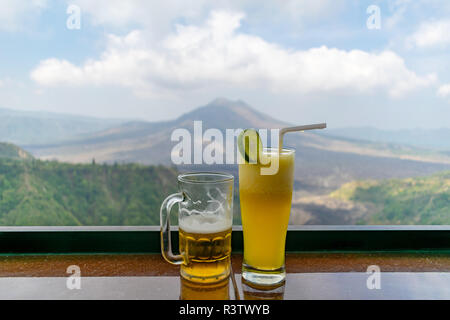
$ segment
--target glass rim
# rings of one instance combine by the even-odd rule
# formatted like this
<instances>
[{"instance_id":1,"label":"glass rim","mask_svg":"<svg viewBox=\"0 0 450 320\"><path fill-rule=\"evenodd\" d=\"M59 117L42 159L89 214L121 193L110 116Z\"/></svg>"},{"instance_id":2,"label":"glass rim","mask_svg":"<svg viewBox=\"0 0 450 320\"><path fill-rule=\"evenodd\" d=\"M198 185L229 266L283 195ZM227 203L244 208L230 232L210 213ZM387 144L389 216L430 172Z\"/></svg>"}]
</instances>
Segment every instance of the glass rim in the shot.
<instances>
[{"instance_id":1,"label":"glass rim","mask_svg":"<svg viewBox=\"0 0 450 320\"><path fill-rule=\"evenodd\" d=\"M183 173L178 175L178 181L183 183L200 184L222 183L227 182L234 181L234 177L232 174L221 172L213 172L204 171L200 172L189 172ZM194 177L205 177L212 178L209 180L198 180Z\"/></svg>"}]
</instances>

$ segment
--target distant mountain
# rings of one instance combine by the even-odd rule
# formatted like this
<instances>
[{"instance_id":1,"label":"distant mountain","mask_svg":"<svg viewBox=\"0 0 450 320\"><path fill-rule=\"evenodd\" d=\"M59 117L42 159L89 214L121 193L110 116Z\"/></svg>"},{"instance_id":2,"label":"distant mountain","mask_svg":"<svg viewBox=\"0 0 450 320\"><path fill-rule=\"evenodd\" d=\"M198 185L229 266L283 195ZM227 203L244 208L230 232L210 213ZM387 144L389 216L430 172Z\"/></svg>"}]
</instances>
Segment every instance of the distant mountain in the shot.
<instances>
[{"instance_id":1,"label":"distant mountain","mask_svg":"<svg viewBox=\"0 0 450 320\"><path fill-rule=\"evenodd\" d=\"M41 146L31 146L27 149L38 157L45 159L56 159L69 162L89 162L94 158L99 162L135 162L147 164L170 164L171 150L175 144L170 138L173 131L178 128L186 128L192 132L194 121L201 120L203 124L203 130L210 128L216 128L222 130L229 128L246 128L250 127L261 128L273 128L286 125L286 123L276 120L253 109L242 101L232 101L224 99L216 99L207 105L185 114L172 121L160 122L129 122L89 135L82 139Z\"/></svg>"},{"instance_id":2,"label":"distant mountain","mask_svg":"<svg viewBox=\"0 0 450 320\"><path fill-rule=\"evenodd\" d=\"M6 109L0 109L0 137L1 141L13 143L22 146L26 145L45 144L59 142L75 138L80 138L80 135L87 134L102 130L117 125L122 122L121 120L107 119L99 119L95 118L46 112L32 111L21 111Z\"/></svg>"},{"instance_id":3,"label":"distant mountain","mask_svg":"<svg viewBox=\"0 0 450 320\"><path fill-rule=\"evenodd\" d=\"M260 112L250 106L242 100L238 100L234 101L223 98L217 98L208 104L183 115L174 122L178 125L186 124L191 125L192 121L198 120L202 120L206 128L215 128L223 130L237 128L278 128L289 125L288 123L278 120Z\"/></svg>"},{"instance_id":4,"label":"distant mountain","mask_svg":"<svg viewBox=\"0 0 450 320\"><path fill-rule=\"evenodd\" d=\"M221 98L187 113L172 121L160 122L130 122L88 135L82 139L44 146L35 146L27 148L34 156L44 159L56 159L67 162L81 162L88 163L95 159L99 163L119 163L136 162L146 164L172 164L170 156L172 149L177 142L171 142L171 133L178 128L186 128L192 133L194 120L202 120L203 130L210 128L224 129L249 128L280 128L288 124L261 113L242 101L233 101ZM285 140L286 145L296 148L296 172L299 188L316 192L331 191L344 183L358 179L378 179L407 177L430 174L442 170L450 169L450 155L424 149L396 145L378 144L360 140L352 140L324 135L318 131L316 132L288 134ZM196 166L195 169L226 170L237 172L236 166L215 165L217 166ZM181 170L192 170L193 166L182 166Z\"/></svg>"},{"instance_id":5,"label":"distant mountain","mask_svg":"<svg viewBox=\"0 0 450 320\"><path fill-rule=\"evenodd\" d=\"M0 141L0 158L15 159L32 159L33 157L32 155L19 147L15 145L8 143L1 143Z\"/></svg>"},{"instance_id":6,"label":"distant mountain","mask_svg":"<svg viewBox=\"0 0 450 320\"><path fill-rule=\"evenodd\" d=\"M363 140L380 143L388 143L406 145L423 148L442 150L450 152L450 128L430 129L412 129L386 130L382 130L371 127L355 127L351 128L346 128L330 129L322 133L325 135L345 138L357 140Z\"/></svg>"}]
</instances>

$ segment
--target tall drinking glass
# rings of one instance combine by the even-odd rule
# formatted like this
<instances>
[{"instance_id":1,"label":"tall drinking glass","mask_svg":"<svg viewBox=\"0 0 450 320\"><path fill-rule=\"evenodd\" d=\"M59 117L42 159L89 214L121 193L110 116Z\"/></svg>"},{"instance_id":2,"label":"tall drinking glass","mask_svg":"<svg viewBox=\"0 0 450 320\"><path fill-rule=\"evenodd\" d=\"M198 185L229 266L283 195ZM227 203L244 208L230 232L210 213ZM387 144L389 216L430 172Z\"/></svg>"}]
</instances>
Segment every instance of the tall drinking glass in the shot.
<instances>
[{"instance_id":1,"label":"tall drinking glass","mask_svg":"<svg viewBox=\"0 0 450 320\"><path fill-rule=\"evenodd\" d=\"M271 175L261 175L261 168L266 165L258 163L244 163L239 165L239 181L240 199L244 244L244 256L242 272L242 276L247 282L263 285L272 285L283 282L285 278L285 242L291 207L294 176L294 167L295 151L291 149L282 149L280 153L277 148L264 148L263 155L274 161L279 160L278 172Z\"/></svg>"},{"instance_id":2,"label":"tall drinking glass","mask_svg":"<svg viewBox=\"0 0 450 320\"><path fill-rule=\"evenodd\" d=\"M166 198L162 204L160 213L161 231L161 251L163 256L169 263L181 266L180 271L182 277L190 281L201 283L209 283L221 281L228 277L230 273L231 240L233 209L233 192L234 176L222 173L200 172L182 174L178 176L179 193L173 194ZM170 217L172 206L179 203L178 217L179 231L179 248L180 254L176 255L172 252L170 229Z\"/></svg>"}]
</instances>

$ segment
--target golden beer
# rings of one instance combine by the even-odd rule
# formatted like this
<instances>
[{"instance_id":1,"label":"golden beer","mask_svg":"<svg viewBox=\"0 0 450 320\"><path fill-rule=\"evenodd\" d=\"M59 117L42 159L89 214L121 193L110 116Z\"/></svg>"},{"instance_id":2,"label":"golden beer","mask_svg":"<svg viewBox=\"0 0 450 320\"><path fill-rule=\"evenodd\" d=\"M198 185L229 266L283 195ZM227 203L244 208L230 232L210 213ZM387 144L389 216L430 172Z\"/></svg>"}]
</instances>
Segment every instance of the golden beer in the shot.
<instances>
[{"instance_id":1,"label":"golden beer","mask_svg":"<svg viewBox=\"0 0 450 320\"><path fill-rule=\"evenodd\" d=\"M179 192L169 196L163 201L160 211L160 231L161 251L163 258L171 264L180 266L180 274L184 279L201 284L209 284L221 281L229 276L230 271L231 240L233 212L233 192L234 178L231 174L211 172L194 172L180 174L178 178ZM178 203L179 245L179 254L173 254L170 227L170 216L172 209Z\"/></svg>"},{"instance_id":2,"label":"golden beer","mask_svg":"<svg viewBox=\"0 0 450 320\"><path fill-rule=\"evenodd\" d=\"M194 221L194 217L184 218L179 229L179 242L180 252L183 252L185 261L181 266L181 275L188 280L205 283L211 283L220 281L228 277L230 273L231 235L232 231L231 226L225 221L216 220L211 223L206 223L200 224Z\"/></svg>"},{"instance_id":3,"label":"golden beer","mask_svg":"<svg viewBox=\"0 0 450 320\"><path fill-rule=\"evenodd\" d=\"M291 207L294 175L294 150L284 149L279 154L277 149L267 149L263 151L271 157L279 157L279 168L277 173L273 175L261 175L261 168L264 165L244 163L239 165L239 181L241 213L244 241L244 270L249 270L265 272L269 275L267 279L267 284L284 280L285 242ZM280 272L281 276L270 279L270 273L276 274ZM243 270L243 277L247 274Z\"/></svg>"}]
</instances>

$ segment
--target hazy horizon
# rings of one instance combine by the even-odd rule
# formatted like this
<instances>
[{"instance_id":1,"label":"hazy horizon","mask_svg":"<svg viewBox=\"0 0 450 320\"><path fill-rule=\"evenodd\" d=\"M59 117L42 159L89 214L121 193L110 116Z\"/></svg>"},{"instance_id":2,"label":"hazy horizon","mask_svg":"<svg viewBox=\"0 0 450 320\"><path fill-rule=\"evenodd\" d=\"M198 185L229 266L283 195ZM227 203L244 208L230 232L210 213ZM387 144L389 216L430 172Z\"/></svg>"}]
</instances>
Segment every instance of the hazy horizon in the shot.
<instances>
[{"instance_id":1,"label":"hazy horizon","mask_svg":"<svg viewBox=\"0 0 450 320\"><path fill-rule=\"evenodd\" d=\"M61 116L87 118L102 120L108 120L122 122L142 121L147 122L161 122L174 120L183 114L185 114L195 110L198 108L206 106L216 99L203 104L193 107L187 111L179 114L172 118L163 119L159 120L138 118L139 117L128 117L124 116L120 117L94 116L85 113L67 112L46 110L26 109L16 109L0 106L0 111L3 110L13 111L28 113L44 114L46 113ZM358 126L358 124L346 126L334 126L332 122L327 124L327 129L374 129L382 131L390 132L410 130L443 130L450 129L450 125L443 127L408 127L404 128L400 127L394 128L387 128L377 127L373 125L362 125ZM289 119L282 119L270 114L263 112L277 120L281 120L285 122L289 123ZM236 100L229 100L234 102L239 100L245 102L241 98ZM258 111L256 107L249 105L249 106Z\"/></svg>"}]
</instances>

